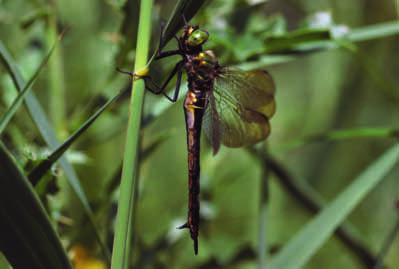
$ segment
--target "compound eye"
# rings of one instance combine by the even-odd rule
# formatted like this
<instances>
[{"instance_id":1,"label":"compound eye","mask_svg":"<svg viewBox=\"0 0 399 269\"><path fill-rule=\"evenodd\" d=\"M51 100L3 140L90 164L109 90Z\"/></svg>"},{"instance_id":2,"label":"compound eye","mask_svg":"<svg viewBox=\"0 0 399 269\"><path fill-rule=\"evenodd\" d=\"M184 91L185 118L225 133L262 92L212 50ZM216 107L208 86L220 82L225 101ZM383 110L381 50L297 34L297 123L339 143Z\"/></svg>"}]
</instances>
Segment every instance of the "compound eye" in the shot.
<instances>
[{"instance_id":1,"label":"compound eye","mask_svg":"<svg viewBox=\"0 0 399 269\"><path fill-rule=\"evenodd\" d=\"M209 36L208 32L200 29L196 29L198 30L193 31L188 38L187 42L189 46L193 47L202 45L203 44L207 41Z\"/></svg>"}]
</instances>

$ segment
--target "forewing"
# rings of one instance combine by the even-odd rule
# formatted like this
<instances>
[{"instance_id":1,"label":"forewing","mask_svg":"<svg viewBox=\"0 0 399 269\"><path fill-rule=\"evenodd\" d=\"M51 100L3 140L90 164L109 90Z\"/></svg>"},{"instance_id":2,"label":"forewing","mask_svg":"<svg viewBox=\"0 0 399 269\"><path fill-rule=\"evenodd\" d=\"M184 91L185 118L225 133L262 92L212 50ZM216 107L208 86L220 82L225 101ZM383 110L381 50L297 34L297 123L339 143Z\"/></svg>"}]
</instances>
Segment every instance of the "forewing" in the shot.
<instances>
[{"instance_id":1,"label":"forewing","mask_svg":"<svg viewBox=\"0 0 399 269\"><path fill-rule=\"evenodd\" d=\"M204 116L203 122L204 130L213 149L213 154L217 153L220 147L221 141L220 127L219 118L219 114L216 108L216 101L214 96L212 92L208 92L208 101L206 110Z\"/></svg>"},{"instance_id":2,"label":"forewing","mask_svg":"<svg viewBox=\"0 0 399 269\"><path fill-rule=\"evenodd\" d=\"M214 148L215 134L214 129L217 128L218 132L218 141L229 147L239 147L256 143L263 140L269 135L270 131L269 119L272 117L275 111L275 103L274 99L275 87L274 83L270 75L266 71L258 70L245 72L237 69L232 69L224 68L215 80L212 95L215 104L213 109L209 102L206 113L205 111L204 129Z\"/></svg>"}]
</instances>

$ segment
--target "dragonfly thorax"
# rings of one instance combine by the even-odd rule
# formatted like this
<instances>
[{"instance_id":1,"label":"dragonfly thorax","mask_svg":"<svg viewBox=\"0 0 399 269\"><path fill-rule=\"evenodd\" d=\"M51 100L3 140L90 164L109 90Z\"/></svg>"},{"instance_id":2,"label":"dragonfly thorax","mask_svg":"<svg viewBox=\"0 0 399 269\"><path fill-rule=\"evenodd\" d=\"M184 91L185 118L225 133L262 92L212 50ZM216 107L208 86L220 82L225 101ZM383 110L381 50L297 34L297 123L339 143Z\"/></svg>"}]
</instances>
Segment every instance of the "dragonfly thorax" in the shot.
<instances>
[{"instance_id":1,"label":"dragonfly thorax","mask_svg":"<svg viewBox=\"0 0 399 269\"><path fill-rule=\"evenodd\" d=\"M186 57L185 68L187 72L189 84L194 87L200 87L207 91L207 88L212 86L213 81L217 75L219 71L219 64L213 52L209 50L205 50L207 51L202 51L196 54L188 55Z\"/></svg>"}]
</instances>

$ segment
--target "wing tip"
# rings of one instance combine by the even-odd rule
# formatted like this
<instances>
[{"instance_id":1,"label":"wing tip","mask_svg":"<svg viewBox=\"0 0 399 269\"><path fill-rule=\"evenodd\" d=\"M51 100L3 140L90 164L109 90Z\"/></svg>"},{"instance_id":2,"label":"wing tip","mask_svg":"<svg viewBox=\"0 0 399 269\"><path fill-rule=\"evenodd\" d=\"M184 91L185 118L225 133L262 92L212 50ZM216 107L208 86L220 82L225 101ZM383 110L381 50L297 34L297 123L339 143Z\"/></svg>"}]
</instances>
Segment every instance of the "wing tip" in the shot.
<instances>
[{"instance_id":1,"label":"wing tip","mask_svg":"<svg viewBox=\"0 0 399 269\"><path fill-rule=\"evenodd\" d=\"M214 157L219 151L220 149L220 143L216 143L212 144L212 151Z\"/></svg>"}]
</instances>

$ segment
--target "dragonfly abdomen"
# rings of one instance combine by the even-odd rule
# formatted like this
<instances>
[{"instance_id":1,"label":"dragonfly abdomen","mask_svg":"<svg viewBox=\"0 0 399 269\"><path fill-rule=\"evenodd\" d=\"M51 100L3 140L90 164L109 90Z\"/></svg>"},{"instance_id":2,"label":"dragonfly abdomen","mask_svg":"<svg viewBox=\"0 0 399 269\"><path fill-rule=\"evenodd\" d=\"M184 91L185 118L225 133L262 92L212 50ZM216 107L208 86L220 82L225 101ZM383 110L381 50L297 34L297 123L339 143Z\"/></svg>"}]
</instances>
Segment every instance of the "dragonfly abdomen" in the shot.
<instances>
[{"instance_id":1,"label":"dragonfly abdomen","mask_svg":"<svg viewBox=\"0 0 399 269\"><path fill-rule=\"evenodd\" d=\"M188 176L189 186L188 213L187 222L180 228L188 228L190 232L191 237L194 242L194 250L197 255L198 251L198 239L200 216L199 212L200 208L199 196L200 190L200 140L202 120L207 103L206 92L196 89L189 89L184 102L184 107L186 123L188 158Z\"/></svg>"}]
</instances>

